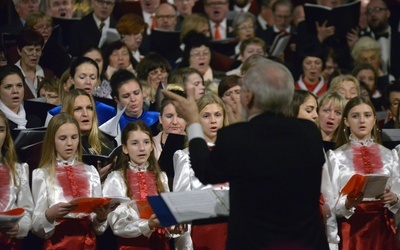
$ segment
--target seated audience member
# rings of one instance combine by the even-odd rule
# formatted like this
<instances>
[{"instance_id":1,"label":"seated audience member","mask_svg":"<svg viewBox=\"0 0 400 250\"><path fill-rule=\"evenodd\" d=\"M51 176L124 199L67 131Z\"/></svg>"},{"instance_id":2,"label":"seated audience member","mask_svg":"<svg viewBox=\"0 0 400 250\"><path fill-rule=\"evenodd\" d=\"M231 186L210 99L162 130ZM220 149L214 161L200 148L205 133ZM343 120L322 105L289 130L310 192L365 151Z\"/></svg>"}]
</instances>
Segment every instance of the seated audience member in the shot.
<instances>
[{"instance_id":1,"label":"seated audience member","mask_svg":"<svg viewBox=\"0 0 400 250\"><path fill-rule=\"evenodd\" d=\"M25 83L25 94L24 98L26 99L37 98L37 92L38 84L41 79L45 77L50 79L54 77L53 72L44 68L39 65L40 56L42 55L42 49L44 44L44 40L42 36L37 32L31 29L25 29L18 35L17 42L18 52L21 58L15 65L19 67L24 76Z\"/></svg>"},{"instance_id":2,"label":"seated audience member","mask_svg":"<svg viewBox=\"0 0 400 250\"><path fill-rule=\"evenodd\" d=\"M195 0L174 0L173 3L177 10L178 16L177 15L177 20L175 28L176 31L181 31L182 23L186 17L190 16L192 13L193 8L195 4Z\"/></svg>"},{"instance_id":3,"label":"seated audience member","mask_svg":"<svg viewBox=\"0 0 400 250\"><path fill-rule=\"evenodd\" d=\"M26 88L24 82L24 77L21 71L17 66L13 65L6 66L0 67L0 108L5 114L8 120L11 130L18 128L19 129L38 127L43 126L43 122L39 117L34 114L26 113L23 103L24 97L24 89Z\"/></svg>"},{"instance_id":4,"label":"seated audience member","mask_svg":"<svg viewBox=\"0 0 400 250\"><path fill-rule=\"evenodd\" d=\"M28 16L27 20L25 27L33 29L42 35L44 40L44 44L41 57L40 58L39 64L44 67L52 70L57 77L61 77L62 73L68 68L71 61L71 58L66 49L59 39L60 34L60 29L53 29L53 24L52 17L48 16L43 12L39 12L37 13L33 13Z\"/></svg>"},{"instance_id":5,"label":"seated audience member","mask_svg":"<svg viewBox=\"0 0 400 250\"><path fill-rule=\"evenodd\" d=\"M181 64L180 63L180 68L189 67L197 69L202 75L205 82L210 82L216 84L220 82L226 74L223 72L213 70L210 66L211 59L211 55L210 44L208 38L202 34L196 33L194 32L187 35L184 42L185 43L185 47Z\"/></svg>"},{"instance_id":6,"label":"seated audience member","mask_svg":"<svg viewBox=\"0 0 400 250\"><path fill-rule=\"evenodd\" d=\"M146 33L147 25L143 20L143 18L134 14L126 14L120 18L116 26L116 28L121 37L121 41L125 43L131 52L132 54L132 61L131 61L133 68L136 68L137 64L145 57L141 54L140 47L142 43L144 37Z\"/></svg>"},{"instance_id":7,"label":"seated audience member","mask_svg":"<svg viewBox=\"0 0 400 250\"><path fill-rule=\"evenodd\" d=\"M307 90L311 92L317 96L321 95L328 90L328 84L321 74L324 68L324 63L325 61L321 51L310 51L302 56L301 63L302 73L299 79L295 85L295 89Z\"/></svg>"},{"instance_id":8,"label":"seated audience member","mask_svg":"<svg viewBox=\"0 0 400 250\"><path fill-rule=\"evenodd\" d=\"M360 86L359 82L354 76L350 75L340 75L333 78L330 84L329 90L327 91L332 92L336 92L342 95L345 99L345 103L347 103L352 98L360 95Z\"/></svg>"},{"instance_id":9,"label":"seated audience member","mask_svg":"<svg viewBox=\"0 0 400 250\"><path fill-rule=\"evenodd\" d=\"M125 109L118 122L119 126L119 130L116 134L120 135L120 131L122 131L128 123L133 122L140 120L144 121L151 129L154 137L159 133L158 127L159 121L159 112L150 111L144 110L143 105L143 99L142 86L134 75L134 74L126 70L118 70L112 77L110 82L112 89L111 95L116 103L118 104L118 109ZM120 143L119 139L116 140Z\"/></svg>"},{"instance_id":10,"label":"seated audience member","mask_svg":"<svg viewBox=\"0 0 400 250\"><path fill-rule=\"evenodd\" d=\"M233 22L233 27L235 36L238 40L238 44L234 47L234 49L229 56L237 58L237 60L240 60L240 49L241 43L245 40L251 39L255 36L256 22L254 15L250 13L240 13L238 14L237 14Z\"/></svg>"},{"instance_id":11,"label":"seated audience member","mask_svg":"<svg viewBox=\"0 0 400 250\"><path fill-rule=\"evenodd\" d=\"M47 13L52 17L69 19L73 17L73 11L74 7L73 2L75 0L44 0L47 4Z\"/></svg>"},{"instance_id":12,"label":"seated audience member","mask_svg":"<svg viewBox=\"0 0 400 250\"><path fill-rule=\"evenodd\" d=\"M171 72L171 66L165 58L159 54L154 52L151 52L143 58L137 66L136 70L137 72L137 80L147 82L152 88L152 93L155 95L150 98L156 101L150 109L158 111L160 106L160 103L162 99L162 94L160 91L161 89L165 89L168 82L168 77Z\"/></svg>"},{"instance_id":13,"label":"seated audience member","mask_svg":"<svg viewBox=\"0 0 400 250\"><path fill-rule=\"evenodd\" d=\"M326 92L318 98L318 121L317 123L321 131L322 137L324 144L324 148L326 152L330 149L332 150L335 149L336 136L338 127L342 116L345 104L345 100L343 96L336 92Z\"/></svg>"},{"instance_id":14,"label":"seated audience member","mask_svg":"<svg viewBox=\"0 0 400 250\"><path fill-rule=\"evenodd\" d=\"M396 82L389 86L387 94L387 102L388 116L383 127L384 128L400 128L399 124L399 113L400 93L400 83Z\"/></svg>"},{"instance_id":15,"label":"seated audience member","mask_svg":"<svg viewBox=\"0 0 400 250\"><path fill-rule=\"evenodd\" d=\"M70 68L70 76L72 77L74 88L78 89L82 89L91 95L92 95L95 88L99 79L99 68L97 63L93 60L89 58L85 57L80 57L74 60ZM98 116L98 120L99 126L115 116L116 112L115 108L98 101L95 101L95 105ZM46 121L46 125L50 121L51 117L59 113L62 107L59 106L49 110L48 115Z\"/></svg>"},{"instance_id":16,"label":"seated audience member","mask_svg":"<svg viewBox=\"0 0 400 250\"><path fill-rule=\"evenodd\" d=\"M48 103L54 105L60 105L61 100L59 97L59 91L60 81L56 78L50 79L44 78L39 84L38 92L38 96L47 98L46 99L46 103Z\"/></svg>"},{"instance_id":17,"label":"seated audience member","mask_svg":"<svg viewBox=\"0 0 400 250\"><path fill-rule=\"evenodd\" d=\"M362 65L358 65L353 69L352 74L354 76L361 82L365 83L370 94L370 96L368 97L373 104L376 111L384 111L385 109L384 99L382 94L381 93L377 88L377 74L374 67L370 64L360 64Z\"/></svg>"},{"instance_id":18,"label":"seated audience member","mask_svg":"<svg viewBox=\"0 0 400 250\"><path fill-rule=\"evenodd\" d=\"M224 102L228 120L230 124L236 123L240 121L243 121L244 117L242 117L242 111L241 102L240 98L241 88L239 84L241 77L235 75L231 75L224 78L220 83L218 87L218 95L222 100Z\"/></svg>"},{"instance_id":19,"label":"seated audience member","mask_svg":"<svg viewBox=\"0 0 400 250\"><path fill-rule=\"evenodd\" d=\"M370 37L366 37L364 36L359 39L355 44L352 50L352 55L354 60L356 64L371 64L377 73L377 79L376 86L379 91L384 95L385 95L387 89L390 83L395 80L392 75L384 74L381 68L381 57L382 49L380 44L376 41Z\"/></svg>"},{"instance_id":20,"label":"seated audience member","mask_svg":"<svg viewBox=\"0 0 400 250\"><path fill-rule=\"evenodd\" d=\"M99 43L103 29L110 28L115 28L117 23L111 15L115 4L115 0L109 0L105 1L101 0L91 0L91 7L93 8L93 12L89 14L84 17L73 27L72 34L71 43L69 51L72 56L78 56L82 54L87 48L99 46Z\"/></svg>"},{"instance_id":21,"label":"seated audience member","mask_svg":"<svg viewBox=\"0 0 400 250\"><path fill-rule=\"evenodd\" d=\"M265 42L261 39L257 37L254 37L243 41L240 46L240 52L239 61L238 61L233 65L238 64L236 69L231 69L233 70L227 72L226 75L236 75L241 76L241 68L244 62L252 55L256 54L261 55L265 55L265 48L266 50Z\"/></svg>"},{"instance_id":22,"label":"seated audience member","mask_svg":"<svg viewBox=\"0 0 400 250\"><path fill-rule=\"evenodd\" d=\"M174 72L171 78L171 83L177 84L178 85L182 87L186 94L189 89L194 89L194 96L195 100L197 100L204 96L206 88L204 82L203 78L200 72L197 70L193 68L182 68Z\"/></svg>"}]
</instances>

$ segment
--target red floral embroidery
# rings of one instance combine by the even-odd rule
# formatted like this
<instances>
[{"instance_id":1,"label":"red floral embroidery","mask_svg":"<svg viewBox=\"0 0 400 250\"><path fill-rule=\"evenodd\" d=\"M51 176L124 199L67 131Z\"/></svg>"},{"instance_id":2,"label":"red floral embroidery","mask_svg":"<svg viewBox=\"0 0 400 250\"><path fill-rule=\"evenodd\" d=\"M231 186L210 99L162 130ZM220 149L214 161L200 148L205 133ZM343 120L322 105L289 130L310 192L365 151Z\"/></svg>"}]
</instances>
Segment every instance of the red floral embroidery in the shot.
<instances>
[{"instance_id":1,"label":"red floral embroidery","mask_svg":"<svg viewBox=\"0 0 400 250\"><path fill-rule=\"evenodd\" d=\"M10 185L12 185L10 174L10 170L8 166L6 165L0 165L0 211L5 211L6 208L10 200Z\"/></svg>"},{"instance_id":2,"label":"red floral embroidery","mask_svg":"<svg viewBox=\"0 0 400 250\"><path fill-rule=\"evenodd\" d=\"M156 182L156 178L154 173L140 171L127 169L126 174L131 194L131 199L134 200L145 200L147 196L149 196L158 195Z\"/></svg>"},{"instance_id":3,"label":"red floral embroidery","mask_svg":"<svg viewBox=\"0 0 400 250\"><path fill-rule=\"evenodd\" d=\"M57 167L56 172L58 181L63 190L64 196L68 201L74 198L81 197L89 197L90 195L89 185L87 173L84 164L79 164L74 166L69 166Z\"/></svg>"},{"instance_id":4,"label":"red floral embroidery","mask_svg":"<svg viewBox=\"0 0 400 250\"><path fill-rule=\"evenodd\" d=\"M370 146L353 146L353 162L356 174L357 173L365 173L363 174L379 173L383 166L379 148L378 144L374 144Z\"/></svg>"}]
</instances>

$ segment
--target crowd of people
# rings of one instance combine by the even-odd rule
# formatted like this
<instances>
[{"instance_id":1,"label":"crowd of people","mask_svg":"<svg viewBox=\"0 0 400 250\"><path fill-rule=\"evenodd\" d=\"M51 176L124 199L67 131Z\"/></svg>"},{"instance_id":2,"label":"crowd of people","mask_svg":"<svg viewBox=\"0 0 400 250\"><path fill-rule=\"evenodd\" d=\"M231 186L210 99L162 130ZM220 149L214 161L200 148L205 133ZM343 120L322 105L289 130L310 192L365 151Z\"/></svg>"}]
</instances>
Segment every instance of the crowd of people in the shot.
<instances>
[{"instance_id":1,"label":"crowd of people","mask_svg":"<svg viewBox=\"0 0 400 250\"><path fill-rule=\"evenodd\" d=\"M400 249L399 224L400 171L399 152L392 144L382 144L382 129L400 128L400 77L400 24L400 3L380 0L361 1L359 5L359 23L343 37L327 22L315 23L315 31L307 23L307 10L303 2L287 0L150 0L128 1L102 0L8 0L7 21L0 26L0 213L23 207L23 215L18 223L0 227L0 249L11 249L229 249ZM138 209L146 197L166 193L209 189L230 190L230 216L194 221L165 228L154 213L144 218ZM388 180L380 195L372 198L360 193L342 193L343 189L354 174L387 176ZM126 197L117 203L96 205L89 211L76 211L75 199L91 197ZM14 144L21 131L46 128L42 139L22 148ZM87 155L108 156L120 147L112 161L91 165L84 161ZM321 0L316 5L335 8L348 2ZM173 153L162 150L176 134L182 139L175 142Z\"/></svg>"}]
</instances>

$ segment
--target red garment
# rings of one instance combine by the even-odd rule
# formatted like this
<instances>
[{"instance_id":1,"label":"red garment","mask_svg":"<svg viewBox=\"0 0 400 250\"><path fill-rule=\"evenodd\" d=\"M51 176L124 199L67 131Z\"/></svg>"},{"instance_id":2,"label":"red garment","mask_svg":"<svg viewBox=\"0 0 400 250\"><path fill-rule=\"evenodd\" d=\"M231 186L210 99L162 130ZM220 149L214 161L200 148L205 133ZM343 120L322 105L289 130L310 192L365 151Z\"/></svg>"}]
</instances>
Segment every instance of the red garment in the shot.
<instances>
[{"instance_id":1,"label":"red garment","mask_svg":"<svg viewBox=\"0 0 400 250\"><path fill-rule=\"evenodd\" d=\"M11 239L5 236L1 233L0 234L0 249L3 250L18 250L22 249L22 246L21 241L15 238Z\"/></svg>"},{"instance_id":2,"label":"red garment","mask_svg":"<svg viewBox=\"0 0 400 250\"><path fill-rule=\"evenodd\" d=\"M220 223L201 225L193 225L191 231L191 236L193 244L193 249L196 250L208 249L211 250L226 250L226 243L228 227L227 222L222 222L224 223Z\"/></svg>"},{"instance_id":3,"label":"red garment","mask_svg":"<svg viewBox=\"0 0 400 250\"><path fill-rule=\"evenodd\" d=\"M150 238L148 238L142 235L138 237L134 238L126 238L118 237L118 249L121 250L169 250L169 242L167 238L165 236L165 231L163 230L156 230L151 234Z\"/></svg>"},{"instance_id":4,"label":"red garment","mask_svg":"<svg viewBox=\"0 0 400 250\"><path fill-rule=\"evenodd\" d=\"M151 196L158 195L157 189L156 178L155 174L151 172L136 170L126 169L126 176L128 183L131 197L130 198L138 201L145 200L147 196ZM165 230L158 228L151 233L150 239L142 235L138 237L134 238L126 238L118 237L118 249L123 250L169 250L169 242L165 235Z\"/></svg>"},{"instance_id":5,"label":"red garment","mask_svg":"<svg viewBox=\"0 0 400 250\"><path fill-rule=\"evenodd\" d=\"M356 207L356 211L349 219L343 218L339 218L338 221L339 235L341 240L339 244L339 249L347 250L350 249L362 250L366 249L371 250L387 250L396 249L395 244L395 236L396 232L394 224L393 214L384 207L381 201L368 201L362 203Z\"/></svg>"},{"instance_id":6,"label":"red garment","mask_svg":"<svg viewBox=\"0 0 400 250\"><path fill-rule=\"evenodd\" d=\"M312 84L308 82L303 78L304 79L302 79L308 91L313 93L314 89L317 87L318 83L318 81L316 84ZM326 92L328 89L328 84L325 80L323 87L316 93L316 96L319 96ZM298 82L296 82L295 85L295 89L301 89L298 84Z\"/></svg>"},{"instance_id":7,"label":"red garment","mask_svg":"<svg viewBox=\"0 0 400 250\"><path fill-rule=\"evenodd\" d=\"M60 220L61 224L57 225L53 235L48 239L44 241L43 249L54 250L52 249L63 250L68 250L72 249L77 250L96 250L96 235L92 229L91 222L89 217L85 217L83 218L70 219L65 218Z\"/></svg>"}]
</instances>

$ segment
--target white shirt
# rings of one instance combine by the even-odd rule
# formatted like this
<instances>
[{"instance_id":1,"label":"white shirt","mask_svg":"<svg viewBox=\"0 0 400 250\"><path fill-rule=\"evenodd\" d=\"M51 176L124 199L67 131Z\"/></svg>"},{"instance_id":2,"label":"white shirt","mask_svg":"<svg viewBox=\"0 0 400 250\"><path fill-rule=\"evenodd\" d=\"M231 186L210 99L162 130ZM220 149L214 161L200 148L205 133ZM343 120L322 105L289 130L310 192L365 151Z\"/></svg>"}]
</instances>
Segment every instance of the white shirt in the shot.
<instances>
[{"instance_id":1,"label":"white shirt","mask_svg":"<svg viewBox=\"0 0 400 250\"><path fill-rule=\"evenodd\" d=\"M101 22L105 23L104 24L103 28L109 28L110 26L110 18L109 16L106 20L102 21L96 17L93 12L93 17L97 27L100 28L100 26Z\"/></svg>"},{"instance_id":2,"label":"white shirt","mask_svg":"<svg viewBox=\"0 0 400 250\"><path fill-rule=\"evenodd\" d=\"M33 84L26 75L21 66L21 60L19 60L15 65L20 68L23 75L25 79L25 81L27 85L36 99L37 95L38 81L38 77L40 77L44 78L44 72L41 66L40 65L36 65L36 69L35 76Z\"/></svg>"},{"instance_id":3,"label":"white shirt","mask_svg":"<svg viewBox=\"0 0 400 250\"><path fill-rule=\"evenodd\" d=\"M144 22L148 24L147 31L147 35L150 35L151 34L152 26L152 15L154 19L155 17L155 13L151 14L152 13L148 13L144 11L142 11L142 15L144 20ZM154 21L155 23L155 20Z\"/></svg>"},{"instance_id":4,"label":"white shirt","mask_svg":"<svg viewBox=\"0 0 400 250\"><path fill-rule=\"evenodd\" d=\"M223 21L219 23L219 30L221 37L221 39L226 39L227 37L227 33L226 29L227 25L227 20L225 17ZM214 36L215 34L215 27L216 23L210 20L210 22L209 20L212 36L215 40Z\"/></svg>"}]
</instances>

